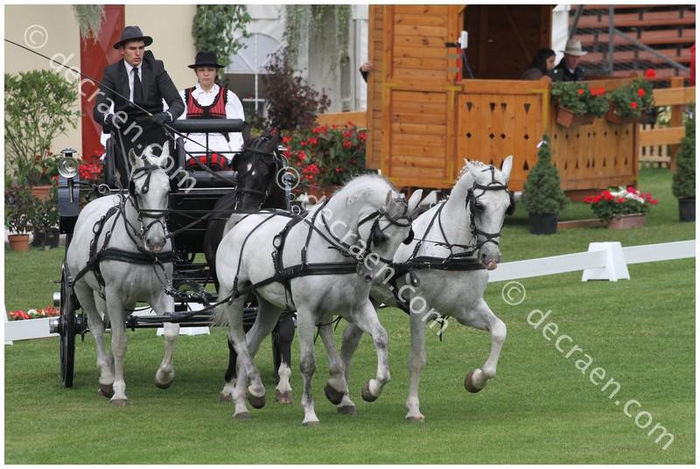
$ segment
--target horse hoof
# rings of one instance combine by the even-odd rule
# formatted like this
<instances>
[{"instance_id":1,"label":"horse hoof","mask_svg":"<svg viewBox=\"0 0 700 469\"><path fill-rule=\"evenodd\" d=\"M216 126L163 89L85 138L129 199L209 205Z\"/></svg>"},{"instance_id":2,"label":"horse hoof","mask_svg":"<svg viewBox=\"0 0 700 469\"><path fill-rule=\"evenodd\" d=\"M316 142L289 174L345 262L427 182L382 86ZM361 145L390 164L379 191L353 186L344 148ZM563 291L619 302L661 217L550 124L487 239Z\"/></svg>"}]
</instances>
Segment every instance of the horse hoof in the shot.
<instances>
[{"instance_id":1,"label":"horse hoof","mask_svg":"<svg viewBox=\"0 0 700 469\"><path fill-rule=\"evenodd\" d=\"M241 413L234 414L233 418L237 420L249 420L252 418L251 417L250 413L246 411L247 412L239 412Z\"/></svg>"},{"instance_id":2,"label":"horse hoof","mask_svg":"<svg viewBox=\"0 0 700 469\"><path fill-rule=\"evenodd\" d=\"M219 402L222 403L228 403L232 402L232 396L229 394L222 392L220 392L219 395Z\"/></svg>"},{"instance_id":3,"label":"horse hoof","mask_svg":"<svg viewBox=\"0 0 700 469\"><path fill-rule=\"evenodd\" d=\"M109 385L100 384L99 386L98 395L106 398L111 399L111 398L114 394L113 386L111 384Z\"/></svg>"},{"instance_id":4,"label":"horse hoof","mask_svg":"<svg viewBox=\"0 0 700 469\"><path fill-rule=\"evenodd\" d=\"M408 416L406 417L406 421L409 423L424 423L425 417L422 415L419 416Z\"/></svg>"},{"instance_id":5,"label":"horse hoof","mask_svg":"<svg viewBox=\"0 0 700 469\"><path fill-rule=\"evenodd\" d=\"M262 409L265 405L265 395L263 395L259 397L253 395L249 393L248 396L248 400L251 406L257 409Z\"/></svg>"},{"instance_id":6,"label":"horse hoof","mask_svg":"<svg viewBox=\"0 0 700 469\"><path fill-rule=\"evenodd\" d=\"M326 384L325 389L325 394L327 398L332 404L336 405L341 404L344 393L336 390L330 384Z\"/></svg>"},{"instance_id":7,"label":"horse hoof","mask_svg":"<svg viewBox=\"0 0 700 469\"><path fill-rule=\"evenodd\" d=\"M374 396L370 391L369 386L369 382L366 382L362 390L362 398L367 402L373 402L377 400L378 396Z\"/></svg>"},{"instance_id":8,"label":"horse hoof","mask_svg":"<svg viewBox=\"0 0 700 469\"><path fill-rule=\"evenodd\" d=\"M320 423L319 421L309 421L307 422L303 422L302 425L308 428L309 427L317 427L321 424Z\"/></svg>"},{"instance_id":9,"label":"horse hoof","mask_svg":"<svg viewBox=\"0 0 700 469\"><path fill-rule=\"evenodd\" d=\"M339 414L348 415L354 415L356 412L356 407L354 406L349 405L345 405L343 406L337 407L337 411Z\"/></svg>"},{"instance_id":10,"label":"horse hoof","mask_svg":"<svg viewBox=\"0 0 700 469\"><path fill-rule=\"evenodd\" d=\"M292 404L291 393L290 391L286 391L282 392L278 390L276 392L276 401L281 404Z\"/></svg>"},{"instance_id":11,"label":"horse hoof","mask_svg":"<svg viewBox=\"0 0 700 469\"><path fill-rule=\"evenodd\" d=\"M165 383L158 382L156 379L155 383L156 387L157 387L160 389L168 389L172 383L172 381Z\"/></svg>"},{"instance_id":12,"label":"horse hoof","mask_svg":"<svg viewBox=\"0 0 700 469\"><path fill-rule=\"evenodd\" d=\"M473 380L473 375L475 370L471 370L466 376L464 382L464 386L467 391L471 393L477 393L483 389L483 386L482 388L478 388L474 385Z\"/></svg>"},{"instance_id":13,"label":"horse hoof","mask_svg":"<svg viewBox=\"0 0 700 469\"><path fill-rule=\"evenodd\" d=\"M113 407L122 408L126 406L127 402L127 400L125 399L111 399L110 401L110 405Z\"/></svg>"}]
</instances>

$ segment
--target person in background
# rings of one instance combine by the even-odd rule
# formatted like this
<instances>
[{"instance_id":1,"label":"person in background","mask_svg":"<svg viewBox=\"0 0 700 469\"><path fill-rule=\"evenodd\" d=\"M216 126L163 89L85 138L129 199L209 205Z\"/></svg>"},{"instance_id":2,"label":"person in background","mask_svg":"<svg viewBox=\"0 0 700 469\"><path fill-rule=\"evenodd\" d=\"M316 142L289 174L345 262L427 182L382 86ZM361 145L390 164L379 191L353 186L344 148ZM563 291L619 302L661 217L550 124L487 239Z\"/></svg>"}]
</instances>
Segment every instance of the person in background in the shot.
<instances>
[{"instance_id":1,"label":"person in background","mask_svg":"<svg viewBox=\"0 0 700 469\"><path fill-rule=\"evenodd\" d=\"M374 70L374 66L373 66L372 62L364 62L359 69L360 72L364 81L367 82L369 73L370 72Z\"/></svg>"},{"instance_id":2,"label":"person in background","mask_svg":"<svg viewBox=\"0 0 700 469\"><path fill-rule=\"evenodd\" d=\"M585 76L584 69L579 65L581 57L588 53L582 49L580 40L571 39L567 41L564 52L564 56L554 69L551 74L553 81L581 81L585 80Z\"/></svg>"},{"instance_id":3,"label":"person in background","mask_svg":"<svg viewBox=\"0 0 700 469\"><path fill-rule=\"evenodd\" d=\"M180 94L185 105L186 111L179 119L240 119L245 121L243 107L238 97L230 90L216 83L217 71L224 66L218 64L215 53L209 52L197 52L194 64L187 66L195 71L197 78L197 85L181 90ZM196 157L204 165L207 161L207 147L210 154L211 162L209 166L213 169L222 169L229 166L236 152L241 152L244 142L241 132L224 133L208 133L208 143L206 133L193 133L187 134L189 139L185 141L185 150L188 156L186 166L197 166L192 157Z\"/></svg>"},{"instance_id":4,"label":"person in background","mask_svg":"<svg viewBox=\"0 0 700 469\"><path fill-rule=\"evenodd\" d=\"M554 69L555 53L552 49L546 48L540 48L536 54L527 70L520 77L521 80L539 80L542 76L547 75Z\"/></svg>"}]
</instances>

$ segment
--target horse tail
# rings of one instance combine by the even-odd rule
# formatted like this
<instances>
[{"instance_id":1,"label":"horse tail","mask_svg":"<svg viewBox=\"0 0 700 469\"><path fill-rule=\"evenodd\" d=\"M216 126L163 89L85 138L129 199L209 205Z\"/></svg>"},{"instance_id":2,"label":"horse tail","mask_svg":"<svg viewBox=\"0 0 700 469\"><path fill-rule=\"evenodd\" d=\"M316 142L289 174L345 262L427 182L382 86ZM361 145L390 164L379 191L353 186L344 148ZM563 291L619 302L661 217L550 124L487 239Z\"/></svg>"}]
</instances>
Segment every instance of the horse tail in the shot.
<instances>
[{"instance_id":1,"label":"horse tail","mask_svg":"<svg viewBox=\"0 0 700 469\"><path fill-rule=\"evenodd\" d=\"M214 327L224 326L228 326L228 320L226 316L226 307L225 309L226 303L219 305L214 309L214 313L211 317L210 325Z\"/></svg>"}]
</instances>

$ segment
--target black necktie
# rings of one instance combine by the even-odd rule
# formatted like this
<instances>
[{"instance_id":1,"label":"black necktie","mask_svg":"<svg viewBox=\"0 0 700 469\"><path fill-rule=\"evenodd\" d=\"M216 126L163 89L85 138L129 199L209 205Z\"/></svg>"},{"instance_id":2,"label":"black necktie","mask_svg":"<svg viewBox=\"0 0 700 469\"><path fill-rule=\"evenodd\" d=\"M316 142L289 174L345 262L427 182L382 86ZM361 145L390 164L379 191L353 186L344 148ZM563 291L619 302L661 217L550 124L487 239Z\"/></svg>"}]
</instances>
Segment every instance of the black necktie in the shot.
<instances>
[{"instance_id":1,"label":"black necktie","mask_svg":"<svg viewBox=\"0 0 700 469\"><path fill-rule=\"evenodd\" d=\"M138 104L143 104L143 92L142 85L141 81L139 77L139 71L137 67L134 67L132 70L134 74L134 80L133 87L134 85L133 94L133 101Z\"/></svg>"}]
</instances>

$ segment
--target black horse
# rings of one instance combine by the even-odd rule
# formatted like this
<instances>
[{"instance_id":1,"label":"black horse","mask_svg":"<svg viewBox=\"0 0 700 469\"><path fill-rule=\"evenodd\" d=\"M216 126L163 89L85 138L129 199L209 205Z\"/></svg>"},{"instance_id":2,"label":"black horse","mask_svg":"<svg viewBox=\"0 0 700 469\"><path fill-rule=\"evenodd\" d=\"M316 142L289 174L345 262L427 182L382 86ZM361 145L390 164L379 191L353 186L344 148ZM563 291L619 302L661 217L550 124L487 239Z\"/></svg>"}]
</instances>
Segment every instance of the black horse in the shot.
<instances>
[{"instance_id":1,"label":"black horse","mask_svg":"<svg viewBox=\"0 0 700 469\"><path fill-rule=\"evenodd\" d=\"M232 167L237 173L237 186L235 191L223 197L215 204L204 239L204 252L217 292L219 286L216 271L216 252L223 235L225 223L234 211L255 211L268 208L289 209L288 196L283 179L284 160L278 153L279 136L266 135L250 140L249 132L243 131L244 147L242 153L235 157ZM275 379L279 380L278 371L282 361L291 367L291 345L294 335L294 323L292 314L284 314L280 319L272 334L272 343ZM236 376L236 364L237 354L229 340L229 362L225 377L226 383ZM244 317L244 324L246 331L251 327L255 319L255 310L252 306ZM221 399L228 401L231 397L222 392ZM255 306L255 297L251 294L250 305Z\"/></svg>"}]
</instances>

